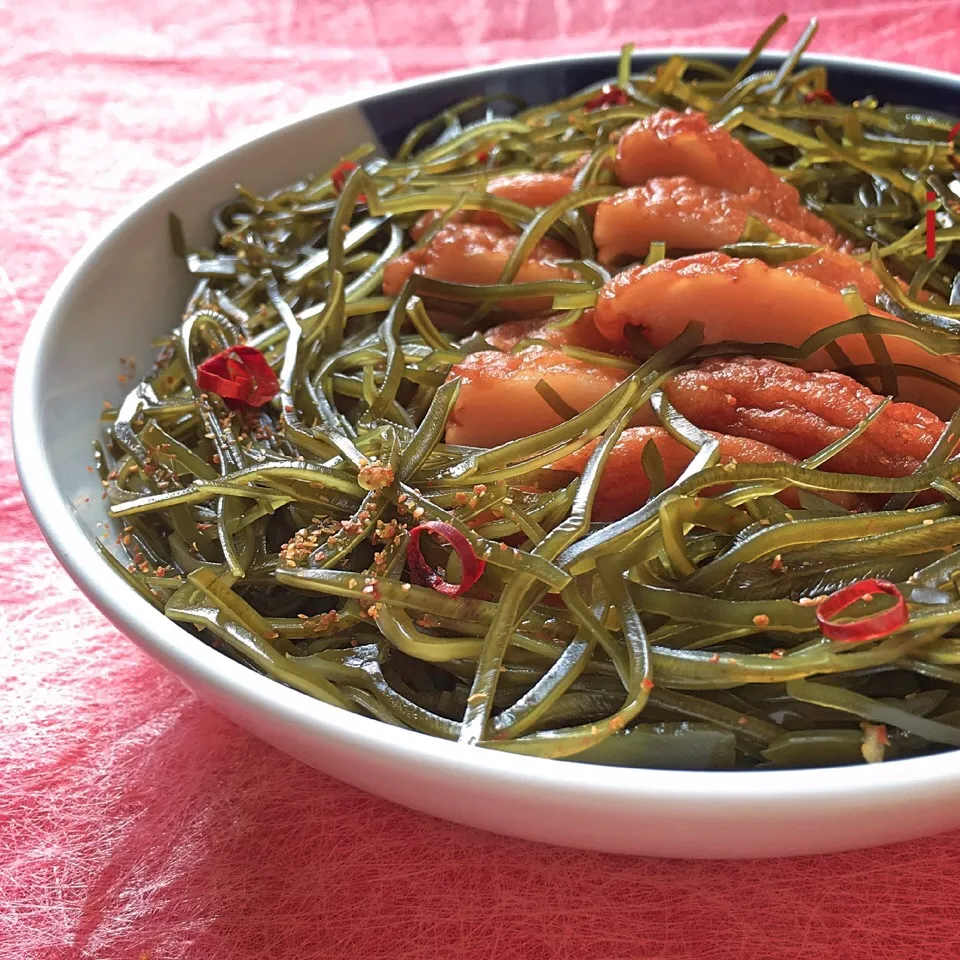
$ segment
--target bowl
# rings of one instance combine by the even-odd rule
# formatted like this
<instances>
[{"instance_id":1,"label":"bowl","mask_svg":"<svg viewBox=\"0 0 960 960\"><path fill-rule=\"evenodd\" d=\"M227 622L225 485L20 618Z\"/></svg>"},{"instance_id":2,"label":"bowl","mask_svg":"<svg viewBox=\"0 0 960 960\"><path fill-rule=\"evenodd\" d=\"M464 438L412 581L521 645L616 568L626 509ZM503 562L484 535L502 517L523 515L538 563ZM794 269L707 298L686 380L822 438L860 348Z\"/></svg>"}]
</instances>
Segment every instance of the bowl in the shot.
<instances>
[{"instance_id":1,"label":"bowl","mask_svg":"<svg viewBox=\"0 0 960 960\"><path fill-rule=\"evenodd\" d=\"M289 120L190 166L120 215L78 254L55 283L30 327L19 358L14 393L14 451L25 496L54 552L86 595L119 629L214 707L268 742L341 780L439 817L519 837L611 852L678 857L754 857L818 853L905 839L960 826L960 751L882 764L795 771L707 772L631 769L529 758L450 743L339 710L274 682L219 653L159 613L116 576L91 544L106 517L98 479L87 471L101 403L119 400L118 358L132 355L142 367L153 359L152 339L167 332L177 321L191 282L169 247L167 212L178 212L190 237L210 236L208 212L240 183L265 192L332 164L351 148L371 139L392 150L411 126L458 100L481 93L515 93L531 103L552 100L615 74L615 55L590 55L505 64L404 84L320 113ZM960 113L960 78L934 71L824 55L833 91L844 100L872 93L884 100ZM742 50L650 50L634 55L639 68L674 54L713 58L732 66ZM766 53L758 66L775 68L780 57Z\"/></svg>"}]
</instances>

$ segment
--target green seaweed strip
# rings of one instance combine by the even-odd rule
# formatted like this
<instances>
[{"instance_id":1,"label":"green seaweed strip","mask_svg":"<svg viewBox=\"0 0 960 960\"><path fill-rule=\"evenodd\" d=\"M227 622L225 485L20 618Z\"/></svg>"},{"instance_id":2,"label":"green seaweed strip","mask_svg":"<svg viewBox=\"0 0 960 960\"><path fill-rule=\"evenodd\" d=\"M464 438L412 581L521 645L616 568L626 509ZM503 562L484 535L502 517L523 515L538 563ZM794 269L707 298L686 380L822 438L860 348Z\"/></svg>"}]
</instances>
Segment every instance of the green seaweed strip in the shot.
<instances>
[{"instance_id":1,"label":"green seaweed strip","mask_svg":"<svg viewBox=\"0 0 960 960\"><path fill-rule=\"evenodd\" d=\"M478 661L475 677L462 723L461 742L474 745L483 739L490 714L508 636L528 605L533 579L529 574L513 577L506 588L484 641L484 648ZM580 536L588 527L598 484L605 463L629 419L629 414L621 414L592 453L581 476L569 517L552 530L543 542L534 547L533 554L552 560Z\"/></svg>"},{"instance_id":2,"label":"green seaweed strip","mask_svg":"<svg viewBox=\"0 0 960 960\"><path fill-rule=\"evenodd\" d=\"M787 693L795 699L854 714L870 722L888 724L933 742L949 744L954 747L960 747L960 728L913 715L904 710L878 702L855 692L805 680L787 681Z\"/></svg>"},{"instance_id":3,"label":"green seaweed strip","mask_svg":"<svg viewBox=\"0 0 960 960\"><path fill-rule=\"evenodd\" d=\"M390 403L395 399L404 372L405 364L404 356L398 341L399 329L406 316L406 307L411 294L411 286L408 282L400 293L380 329L380 334L385 354L384 367L384 376L374 399L370 405L367 414L368 419L375 420L382 416Z\"/></svg>"},{"instance_id":4,"label":"green seaweed strip","mask_svg":"<svg viewBox=\"0 0 960 960\"><path fill-rule=\"evenodd\" d=\"M209 629L268 676L311 696L349 711L353 709L349 701L345 699L333 684L323 678L315 677L309 679L300 675L284 655L277 650L264 638L247 627L217 600L211 600L207 605L192 598L197 588L192 584L187 584L166 603L165 612L172 620L195 624Z\"/></svg>"},{"instance_id":5,"label":"green seaweed strip","mask_svg":"<svg viewBox=\"0 0 960 960\"><path fill-rule=\"evenodd\" d=\"M730 87L734 87L749 74L761 54L766 48L774 37L788 21L787 15L780 13L763 32L734 70L730 77L729 82Z\"/></svg>"},{"instance_id":6,"label":"green seaweed strip","mask_svg":"<svg viewBox=\"0 0 960 960\"><path fill-rule=\"evenodd\" d=\"M564 400L556 390L546 381L541 379L535 384L535 390L561 419L568 420L578 416L579 412Z\"/></svg>"},{"instance_id":7,"label":"green seaweed strip","mask_svg":"<svg viewBox=\"0 0 960 960\"><path fill-rule=\"evenodd\" d=\"M867 754L861 721L891 727L888 760L957 746L960 669L960 467L956 413L919 468L906 478L830 473L831 458L885 423L886 398L849 432L799 464L719 463L719 442L676 413L660 389L669 378L705 359L751 353L802 366L823 361L892 397L960 393L943 366L894 363L896 337L937 358L960 355L960 235L949 192L952 117L864 98L855 105L822 103L808 95L832 89L830 70L800 62L817 28L811 22L775 70L756 70L757 59L786 21L781 15L734 68L676 55L635 75L630 45L622 49L615 80L630 102L592 107L605 83L530 108L506 98L471 97L415 128L393 158L360 146L335 167L261 196L243 188L214 214L215 246L189 250L178 219L169 218L173 250L195 278L178 329L162 341L159 360L117 409L104 410L97 470L131 564L107 561L143 598L254 669L312 697L411 731L522 755L652 767L743 769L861 762ZM662 108L702 110L799 191L801 201L859 247L883 285L877 316L855 291L845 291L851 319L814 332L799 348L777 343L705 343L695 325L662 352L637 343L633 358L579 346L579 332L613 272L594 262L593 205L616 192L613 161L626 128ZM477 384L451 376L451 367L488 346L483 331L507 317L574 331L560 347L529 336L513 348L545 347L574 361L622 370L622 382L588 406L556 381L529 382L529 402L549 405L560 423L486 450L445 442L450 423L469 416ZM645 420L647 401L671 438L689 449L691 462L673 485L656 444L646 443L636 465L650 489L647 504L612 524L591 522L590 509L608 454L627 423ZM909 623L884 640L861 645L834 644L820 636L812 598L871 575L893 580L909 603ZM407 532L413 523L450 522L487 564L478 583L452 598L409 581ZM235 409L196 388L197 364L238 343L259 349L278 376L279 395L261 407ZM495 284L463 283L444 266L462 223L472 232L513 230L519 240L496 253ZM791 243L751 216L726 253L779 265L816 254L819 246ZM487 192L491 179L541 173L573 176L570 194L540 209ZM572 251L555 265L571 278L515 283L537 244L549 236ZM423 261L397 297L381 291L391 260L411 248ZM926 258L925 190L939 197L935 257ZM431 541L423 549L455 582L463 573L456 553ZM583 476L551 469L558 459L594 448ZM854 364L841 344L867 342L870 362ZM800 504L790 508L773 497L789 487ZM666 257L665 244L652 243L647 263ZM915 509L934 493L946 499Z\"/></svg>"},{"instance_id":8,"label":"green seaweed strip","mask_svg":"<svg viewBox=\"0 0 960 960\"><path fill-rule=\"evenodd\" d=\"M650 496L656 496L666 489L667 485L662 457L656 444L651 441L644 445L641 455L641 466L647 479Z\"/></svg>"}]
</instances>

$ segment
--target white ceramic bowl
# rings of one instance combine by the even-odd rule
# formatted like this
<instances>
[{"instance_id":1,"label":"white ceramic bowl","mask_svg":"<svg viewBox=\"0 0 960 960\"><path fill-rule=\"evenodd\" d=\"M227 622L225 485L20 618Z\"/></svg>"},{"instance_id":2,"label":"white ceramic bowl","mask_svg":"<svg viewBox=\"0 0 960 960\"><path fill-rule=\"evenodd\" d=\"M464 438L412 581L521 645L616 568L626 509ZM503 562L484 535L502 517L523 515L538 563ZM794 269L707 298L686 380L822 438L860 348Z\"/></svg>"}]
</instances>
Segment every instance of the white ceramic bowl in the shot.
<instances>
[{"instance_id":1,"label":"white ceramic bowl","mask_svg":"<svg viewBox=\"0 0 960 960\"><path fill-rule=\"evenodd\" d=\"M239 182L262 192L329 166L360 141L376 139L391 147L411 125L458 99L478 92L516 91L532 102L549 100L613 74L615 57L586 56L486 68L396 87L357 103L287 122L186 169L117 218L75 258L52 288L30 329L20 355L14 394L15 455L26 497L54 552L93 603L137 644L220 711L265 740L336 777L396 801L448 819L520 837L615 852L682 857L749 857L824 852L912 837L960 826L960 751L878 765L800 771L690 772L615 768L536 759L460 746L343 712L276 683L223 656L157 612L115 576L90 543L104 514L98 482L86 469L103 399L118 400L117 358L134 355L142 366L153 358L150 341L176 324L190 284L181 265L169 251L167 211L179 212L192 239L209 234L208 213ZM960 112L960 80L947 74L842 58L817 57L830 68L832 87L843 97L874 92L884 99ZM733 62L739 51L701 50L695 54ZM638 64L661 59L673 50L638 53Z\"/></svg>"}]
</instances>

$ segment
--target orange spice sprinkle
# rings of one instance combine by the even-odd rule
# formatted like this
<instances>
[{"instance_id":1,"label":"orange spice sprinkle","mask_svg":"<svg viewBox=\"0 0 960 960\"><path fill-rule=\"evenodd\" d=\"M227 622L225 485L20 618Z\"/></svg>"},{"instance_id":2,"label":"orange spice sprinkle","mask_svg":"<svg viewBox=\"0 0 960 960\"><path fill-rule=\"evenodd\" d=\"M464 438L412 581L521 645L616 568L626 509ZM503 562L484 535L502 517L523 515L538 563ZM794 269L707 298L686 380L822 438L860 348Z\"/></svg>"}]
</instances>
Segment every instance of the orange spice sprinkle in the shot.
<instances>
[{"instance_id":1,"label":"orange spice sprinkle","mask_svg":"<svg viewBox=\"0 0 960 960\"><path fill-rule=\"evenodd\" d=\"M361 467L358 473L358 482L362 489L371 491L380 490L392 485L395 478L394 470L390 467L369 463Z\"/></svg>"}]
</instances>

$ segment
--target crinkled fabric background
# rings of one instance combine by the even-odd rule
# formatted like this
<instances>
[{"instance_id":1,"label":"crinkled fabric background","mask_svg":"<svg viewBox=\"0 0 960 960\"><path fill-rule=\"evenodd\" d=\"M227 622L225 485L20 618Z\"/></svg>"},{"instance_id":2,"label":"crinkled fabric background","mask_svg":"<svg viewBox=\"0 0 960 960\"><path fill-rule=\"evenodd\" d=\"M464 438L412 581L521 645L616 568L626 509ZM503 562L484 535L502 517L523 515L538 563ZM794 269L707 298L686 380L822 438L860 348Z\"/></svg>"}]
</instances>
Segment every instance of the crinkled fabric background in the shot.
<instances>
[{"instance_id":1,"label":"crinkled fabric background","mask_svg":"<svg viewBox=\"0 0 960 960\"><path fill-rule=\"evenodd\" d=\"M643 0L222 0L213 2L110 0L1 0L0 5L0 680L0 959L5 960L304 960L308 958L658 960L865 960L960 956L960 835L819 859L727 864L651 861L588 854L508 840L436 821L348 788L287 758L223 720L140 655L79 595L43 544L18 491L10 453L8 397L19 341L48 285L85 239L134 193L245 128L387 81L505 58L614 48L629 39L641 44L748 44L780 9L776 0L700 0L672 5ZM956 69L960 66L960 7L956 2L792 4L795 20L819 12L823 26L815 49Z\"/></svg>"}]
</instances>

